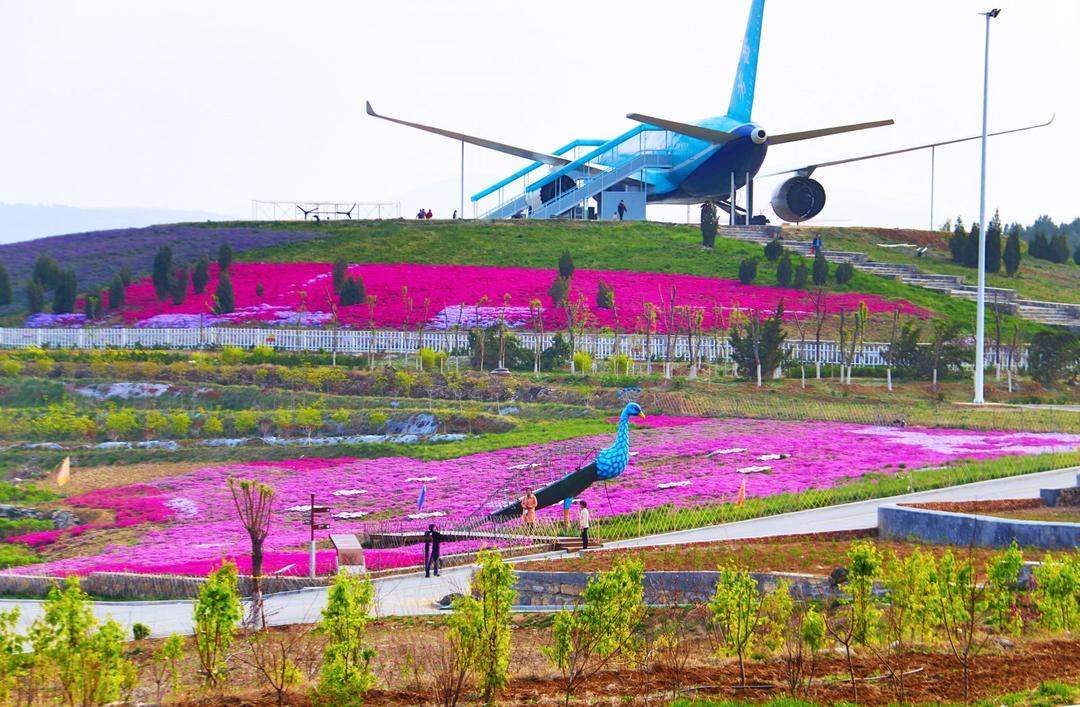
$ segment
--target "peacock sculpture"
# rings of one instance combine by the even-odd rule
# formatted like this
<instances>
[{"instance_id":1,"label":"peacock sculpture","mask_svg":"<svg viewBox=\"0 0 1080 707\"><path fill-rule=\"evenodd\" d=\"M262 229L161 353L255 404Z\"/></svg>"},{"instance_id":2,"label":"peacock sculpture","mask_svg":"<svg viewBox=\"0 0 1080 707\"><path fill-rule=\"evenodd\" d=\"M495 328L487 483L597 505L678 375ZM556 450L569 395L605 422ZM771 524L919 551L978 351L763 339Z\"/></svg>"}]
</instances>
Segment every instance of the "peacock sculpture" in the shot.
<instances>
[{"instance_id":1,"label":"peacock sculpture","mask_svg":"<svg viewBox=\"0 0 1080 707\"><path fill-rule=\"evenodd\" d=\"M577 497L597 480L610 480L620 475L628 465L630 454L629 417L646 418L641 408L636 402L629 402L620 415L614 443L609 447L600 450L593 461L558 480L536 491L537 510ZM521 517L523 509L519 500L485 517L486 522L504 522Z\"/></svg>"}]
</instances>

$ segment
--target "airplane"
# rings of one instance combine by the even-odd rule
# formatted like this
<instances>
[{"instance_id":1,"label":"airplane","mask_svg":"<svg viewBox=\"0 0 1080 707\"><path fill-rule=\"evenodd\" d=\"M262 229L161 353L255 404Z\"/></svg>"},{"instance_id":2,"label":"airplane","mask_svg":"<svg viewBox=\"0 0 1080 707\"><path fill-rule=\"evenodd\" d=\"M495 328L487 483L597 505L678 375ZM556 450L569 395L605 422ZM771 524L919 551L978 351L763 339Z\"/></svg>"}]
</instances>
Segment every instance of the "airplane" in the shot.
<instances>
[{"instance_id":1,"label":"airplane","mask_svg":"<svg viewBox=\"0 0 1080 707\"><path fill-rule=\"evenodd\" d=\"M369 100L365 103L367 115L533 161L531 165L472 197L473 202L497 192L501 203L482 218L529 217L589 217L581 206L594 198L601 204L634 197L641 204L636 213L643 219L645 203L696 204L711 201L730 214L734 208L733 222L745 222L748 209L752 217L753 183L771 146L891 125L892 118L772 135L751 119L765 0L752 0L727 113L690 123L632 112L625 116L640 125L609 141L575 141L566 147L583 144L595 148L577 160L561 155L567 148L548 153L376 113ZM807 165L759 176L793 175L778 185L770 200L774 213L785 222L802 222L817 216L825 206L826 191L821 183L811 177L818 169L979 139L977 135ZM525 181L523 193L504 202L502 189L519 180ZM993 136L1045 127L1054 121L1052 116L1048 122L989 133ZM738 206L738 189L748 185L747 209ZM549 173L528 183L528 175L546 164ZM755 216L751 222L765 223L764 216ZM613 215L603 204L599 213Z\"/></svg>"}]
</instances>

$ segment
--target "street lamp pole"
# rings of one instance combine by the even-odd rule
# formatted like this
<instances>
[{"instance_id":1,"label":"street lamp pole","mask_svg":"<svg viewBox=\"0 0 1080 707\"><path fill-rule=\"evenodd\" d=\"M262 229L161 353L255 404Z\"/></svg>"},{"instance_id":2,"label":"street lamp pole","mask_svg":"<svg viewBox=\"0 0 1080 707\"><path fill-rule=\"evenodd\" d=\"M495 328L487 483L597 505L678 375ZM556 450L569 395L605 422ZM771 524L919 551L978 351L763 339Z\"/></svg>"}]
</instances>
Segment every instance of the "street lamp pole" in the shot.
<instances>
[{"instance_id":1,"label":"street lamp pole","mask_svg":"<svg viewBox=\"0 0 1080 707\"><path fill-rule=\"evenodd\" d=\"M985 201L986 173L986 151L988 96L988 75L990 20L998 16L1001 9L993 9L983 14L985 18L984 75L981 150L979 222L980 226L978 250L977 299L974 384L974 404L984 404L985 294L986 240Z\"/></svg>"}]
</instances>

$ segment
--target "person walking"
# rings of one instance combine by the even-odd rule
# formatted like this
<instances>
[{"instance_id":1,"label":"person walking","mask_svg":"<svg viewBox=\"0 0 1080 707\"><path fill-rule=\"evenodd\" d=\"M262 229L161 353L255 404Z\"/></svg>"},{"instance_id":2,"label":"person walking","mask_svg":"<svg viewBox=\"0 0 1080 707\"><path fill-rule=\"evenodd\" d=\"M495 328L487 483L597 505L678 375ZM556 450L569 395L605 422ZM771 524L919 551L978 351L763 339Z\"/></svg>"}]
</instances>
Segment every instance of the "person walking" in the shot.
<instances>
[{"instance_id":1,"label":"person walking","mask_svg":"<svg viewBox=\"0 0 1080 707\"><path fill-rule=\"evenodd\" d=\"M582 548L584 550L588 549L588 533L590 525L590 515L586 501L580 501L581 509L579 512L579 525L581 530Z\"/></svg>"},{"instance_id":2,"label":"person walking","mask_svg":"<svg viewBox=\"0 0 1080 707\"><path fill-rule=\"evenodd\" d=\"M441 560L440 556L441 546L444 536L437 531L434 524L429 524L428 529L424 534L425 552L425 577L430 577L432 569L434 569L434 575L438 578Z\"/></svg>"},{"instance_id":3,"label":"person walking","mask_svg":"<svg viewBox=\"0 0 1080 707\"><path fill-rule=\"evenodd\" d=\"M623 221L626 211L628 210L623 200L620 200L617 207L617 213L619 221Z\"/></svg>"},{"instance_id":4,"label":"person walking","mask_svg":"<svg viewBox=\"0 0 1080 707\"><path fill-rule=\"evenodd\" d=\"M426 219L431 220L433 217L432 211L429 208L426 212Z\"/></svg>"}]
</instances>

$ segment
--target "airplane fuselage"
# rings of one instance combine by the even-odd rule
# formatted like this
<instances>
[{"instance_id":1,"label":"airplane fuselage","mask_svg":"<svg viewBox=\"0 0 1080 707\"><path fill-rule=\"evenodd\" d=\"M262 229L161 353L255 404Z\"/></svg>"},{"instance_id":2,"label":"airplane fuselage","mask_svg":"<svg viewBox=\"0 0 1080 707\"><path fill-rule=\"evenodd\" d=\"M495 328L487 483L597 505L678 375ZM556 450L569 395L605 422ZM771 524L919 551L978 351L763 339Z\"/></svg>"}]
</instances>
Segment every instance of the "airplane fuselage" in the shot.
<instances>
[{"instance_id":1,"label":"airplane fuselage","mask_svg":"<svg viewBox=\"0 0 1080 707\"><path fill-rule=\"evenodd\" d=\"M738 135L736 139L719 146L693 137L675 134L670 148L675 166L671 169L651 170L645 175L649 185L647 199L649 203L700 203L706 200L727 201L731 191L731 180L734 173L736 190L745 185L749 174L751 179L759 171L767 153L767 141L756 141L753 136L762 129L758 125L733 120L725 115L701 120L695 125Z\"/></svg>"}]
</instances>

